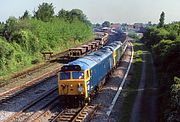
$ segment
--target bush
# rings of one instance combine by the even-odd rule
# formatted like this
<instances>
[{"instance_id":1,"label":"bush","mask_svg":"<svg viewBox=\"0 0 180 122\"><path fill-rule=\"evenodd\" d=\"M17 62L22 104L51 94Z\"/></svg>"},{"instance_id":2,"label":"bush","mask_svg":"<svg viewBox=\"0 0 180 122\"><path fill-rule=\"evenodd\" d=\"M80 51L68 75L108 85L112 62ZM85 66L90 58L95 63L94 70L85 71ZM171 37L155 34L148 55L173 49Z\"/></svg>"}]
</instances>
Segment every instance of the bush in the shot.
<instances>
[{"instance_id":1,"label":"bush","mask_svg":"<svg viewBox=\"0 0 180 122\"><path fill-rule=\"evenodd\" d=\"M31 18L27 19L22 19L10 18L5 25L0 28L2 30L5 32L2 36L4 36L4 38L0 38L0 69L1 71L0 76L16 70L25 66L38 63L42 60L42 57L41 52L44 51L49 51L58 52L82 43L86 41L87 41L93 37L93 33L91 27L84 21L80 20L76 17L72 18L71 22L64 19L65 18L54 17L50 20L52 21L45 22L35 19Z\"/></svg>"},{"instance_id":2,"label":"bush","mask_svg":"<svg viewBox=\"0 0 180 122\"><path fill-rule=\"evenodd\" d=\"M176 77L174 77L174 83L171 87L171 92L170 101L169 105L171 109L170 109L166 112L166 114L167 112L166 117L168 121L176 121L176 122L180 121L180 115L179 117L180 109L180 101L179 103L180 99L180 78Z\"/></svg>"},{"instance_id":3,"label":"bush","mask_svg":"<svg viewBox=\"0 0 180 122\"><path fill-rule=\"evenodd\" d=\"M144 32L143 42L152 50L155 61L157 68L159 76L159 88L160 114L161 118L159 119L162 121L179 121L179 115L180 111L179 103L180 99L179 95L180 91L180 87L179 78L175 78L175 82L172 82L175 75L176 76L180 76L180 69L179 71L180 63L180 52L180 26L180 22L169 24L161 28L152 27L147 29L145 33Z\"/></svg>"},{"instance_id":4,"label":"bush","mask_svg":"<svg viewBox=\"0 0 180 122\"><path fill-rule=\"evenodd\" d=\"M14 56L14 51L15 51L13 47L7 42L0 38L0 67L1 71L3 70L7 70L5 69L10 67L8 66L11 64L11 60Z\"/></svg>"}]
</instances>

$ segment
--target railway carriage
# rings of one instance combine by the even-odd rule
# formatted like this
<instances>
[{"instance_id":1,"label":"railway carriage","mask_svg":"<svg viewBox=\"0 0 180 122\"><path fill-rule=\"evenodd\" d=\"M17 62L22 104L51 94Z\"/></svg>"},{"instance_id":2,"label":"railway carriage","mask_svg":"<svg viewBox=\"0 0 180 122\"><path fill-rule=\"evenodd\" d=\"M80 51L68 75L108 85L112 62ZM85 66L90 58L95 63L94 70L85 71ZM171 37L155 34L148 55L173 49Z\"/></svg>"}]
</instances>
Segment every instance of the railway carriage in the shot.
<instances>
[{"instance_id":1,"label":"railway carriage","mask_svg":"<svg viewBox=\"0 0 180 122\"><path fill-rule=\"evenodd\" d=\"M58 79L59 91L60 98L61 102L64 101L67 103L74 103L78 102L79 103L88 102L93 94L104 84L108 73L110 73L112 69L116 66L120 59L123 53L122 51L124 50L126 43L123 44L119 41L115 41L117 42L112 43L107 46L104 47L97 51L91 53L86 56L83 57L69 63L61 68Z\"/></svg>"},{"instance_id":2,"label":"railway carriage","mask_svg":"<svg viewBox=\"0 0 180 122\"><path fill-rule=\"evenodd\" d=\"M81 47L71 48L69 49L67 55L68 58L76 59L80 57L82 57L92 52L93 51L97 50L103 46L107 43L109 34L107 33L103 33L105 34L101 37L95 38L95 39L94 41L89 43L90 44L79 46Z\"/></svg>"}]
</instances>

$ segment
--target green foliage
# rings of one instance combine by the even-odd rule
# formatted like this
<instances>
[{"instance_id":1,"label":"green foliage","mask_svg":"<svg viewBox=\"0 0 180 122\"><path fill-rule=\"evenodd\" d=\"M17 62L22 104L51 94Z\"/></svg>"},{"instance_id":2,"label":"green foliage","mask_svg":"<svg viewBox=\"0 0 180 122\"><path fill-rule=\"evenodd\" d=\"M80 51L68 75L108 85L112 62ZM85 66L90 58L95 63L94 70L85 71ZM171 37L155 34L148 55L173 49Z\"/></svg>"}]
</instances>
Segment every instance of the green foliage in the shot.
<instances>
[{"instance_id":1,"label":"green foliage","mask_svg":"<svg viewBox=\"0 0 180 122\"><path fill-rule=\"evenodd\" d=\"M165 14L163 11L160 16L159 23L158 27L164 27Z\"/></svg>"},{"instance_id":2,"label":"green foliage","mask_svg":"<svg viewBox=\"0 0 180 122\"><path fill-rule=\"evenodd\" d=\"M178 113L180 112L179 107L180 109L180 102L179 104L180 98L180 78L176 77L174 77L174 83L171 87L171 99L169 105L171 108L172 109L167 110L166 113L166 117L168 121L175 121L173 122L177 121L176 122L180 121L180 117Z\"/></svg>"},{"instance_id":3,"label":"green foliage","mask_svg":"<svg viewBox=\"0 0 180 122\"><path fill-rule=\"evenodd\" d=\"M63 9L61 9L58 13L58 15L56 15L60 18L64 18L63 19L67 20L69 15L69 11L67 11Z\"/></svg>"},{"instance_id":4,"label":"green foliage","mask_svg":"<svg viewBox=\"0 0 180 122\"><path fill-rule=\"evenodd\" d=\"M11 61L11 60L14 56L14 49L10 44L6 42L2 39L0 37L0 69L2 70L6 70L6 68L11 68L8 66L10 66L12 62ZM1 76L1 72L0 74Z\"/></svg>"},{"instance_id":5,"label":"green foliage","mask_svg":"<svg viewBox=\"0 0 180 122\"><path fill-rule=\"evenodd\" d=\"M16 17L11 17L7 20L5 24L0 24L0 77L23 68L39 62L42 60L42 56L41 51L51 51L55 52L63 51L71 47L75 46L91 39L93 35L92 29L87 19L81 10L75 9L69 12L65 10L61 10L57 16L53 16L53 13L54 7L50 4L43 3L35 13L35 15L38 19L30 17L28 11L25 11L24 15L19 19L14 18ZM68 20L69 16L72 20ZM71 17L70 16L71 12Z\"/></svg>"},{"instance_id":6,"label":"green foliage","mask_svg":"<svg viewBox=\"0 0 180 122\"><path fill-rule=\"evenodd\" d=\"M69 13L69 17L73 19L73 18L77 17L78 19L82 21L86 20L86 17L83 12L79 9L72 9Z\"/></svg>"},{"instance_id":7,"label":"green foliage","mask_svg":"<svg viewBox=\"0 0 180 122\"><path fill-rule=\"evenodd\" d=\"M53 17L54 13L54 8L51 2L51 4L45 3L41 3L43 4L38 6L38 10L36 11L34 16L38 19L42 20L42 21L46 22L50 21Z\"/></svg>"},{"instance_id":8,"label":"green foliage","mask_svg":"<svg viewBox=\"0 0 180 122\"><path fill-rule=\"evenodd\" d=\"M39 42L37 38L32 32L28 30L24 31L25 30L21 30L16 33L14 33L13 38L16 43L20 45L23 50L24 51L25 51L30 54L34 54L34 53L39 51Z\"/></svg>"},{"instance_id":9,"label":"green foliage","mask_svg":"<svg viewBox=\"0 0 180 122\"><path fill-rule=\"evenodd\" d=\"M151 28L147 28L147 30L144 34L143 40L144 40L147 46L151 46L157 44L158 43L163 39L168 39L169 37L169 32L163 28L159 28L159 29L155 27L149 27Z\"/></svg>"},{"instance_id":10,"label":"green foliage","mask_svg":"<svg viewBox=\"0 0 180 122\"><path fill-rule=\"evenodd\" d=\"M173 30L171 31L170 32L168 38L171 40L175 40L177 37L178 36L177 31Z\"/></svg>"},{"instance_id":11,"label":"green foliage","mask_svg":"<svg viewBox=\"0 0 180 122\"><path fill-rule=\"evenodd\" d=\"M91 26L92 25L90 21L88 20L87 19L86 15L84 14L82 10L78 9L72 9L71 11L67 11L63 9L61 9L58 13L58 17L62 19L63 17L63 19L68 21L71 22L75 19L77 19L82 22L88 25L89 26Z\"/></svg>"},{"instance_id":12,"label":"green foliage","mask_svg":"<svg viewBox=\"0 0 180 122\"><path fill-rule=\"evenodd\" d=\"M163 104L160 104L160 114L161 118L160 119L164 121L176 121L176 112L178 112L178 110L179 106L173 107L176 102L171 103L173 102L175 98L179 97L179 90L177 90L177 88L179 89L179 81L178 84L174 82L173 81L174 76L180 76L180 69L179 71L180 63L180 52L180 38L179 34L180 30L180 22L175 22L177 23L173 23L166 25L165 25L160 28L155 27L149 28L148 28L144 34L143 40L146 45L152 50L157 68L159 72L159 85L160 83L159 90L159 97L160 95L159 101ZM171 93L171 90L174 91L174 88L176 92ZM173 110L173 112L172 113L169 111Z\"/></svg>"},{"instance_id":13,"label":"green foliage","mask_svg":"<svg viewBox=\"0 0 180 122\"><path fill-rule=\"evenodd\" d=\"M136 35L138 34L134 32L129 32L128 35L130 37L136 40L136 41L140 39L140 36Z\"/></svg>"},{"instance_id":14,"label":"green foliage","mask_svg":"<svg viewBox=\"0 0 180 122\"><path fill-rule=\"evenodd\" d=\"M110 22L109 21L105 21L102 23L102 27L110 27Z\"/></svg>"},{"instance_id":15,"label":"green foliage","mask_svg":"<svg viewBox=\"0 0 180 122\"><path fill-rule=\"evenodd\" d=\"M9 17L9 18L6 22L3 33L3 36L9 41L11 41L12 37L12 33L17 30L18 30L18 27L16 25L18 21L15 17Z\"/></svg>"},{"instance_id":16,"label":"green foliage","mask_svg":"<svg viewBox=\"0 0 180 122\"><path fill-rule=\"evenodd\" d=\"M3 33L5 24L4 24L0 22L0 36L3 36Z\"/></svg>"},{"instance_id":17,"label":"green foliage","mask_svg":"<svg viewBox=\"0 0 180 122\"><path fill-rule=\"evenodd\" d=\"M19 18L21 19L30 19L31 18L31 14L30 16L29 11L26 10L23 15L23 16Z\"/></svg>"},{"instance_id":18,"label":"green foliage","mask_svg":"<svg viewBox=\"0 0 180 122\"><path fill-rule=\"evenodd\" d=\"M99 28L97 27L101 27L102 26L98 23L96 23L95 26L95 27Z\"/></svg>"}]
</instances>

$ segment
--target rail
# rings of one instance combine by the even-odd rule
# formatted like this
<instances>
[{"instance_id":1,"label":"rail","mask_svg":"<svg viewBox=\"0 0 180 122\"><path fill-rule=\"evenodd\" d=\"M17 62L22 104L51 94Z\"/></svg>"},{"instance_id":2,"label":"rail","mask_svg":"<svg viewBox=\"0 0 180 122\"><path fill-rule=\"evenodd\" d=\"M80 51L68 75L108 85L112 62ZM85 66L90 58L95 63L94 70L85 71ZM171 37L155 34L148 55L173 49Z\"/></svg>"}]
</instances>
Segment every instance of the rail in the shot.
<instances>
[{"instance_id":1,"label":"rail","mask_svg":"<svg viewBox=\"0 0 180 122\"><path fill-rule=\"evenodd\" d=\"M85 105L85 106L78 108L74 108L66 109L64 110L55 117L53 118L51 122L81 122L85 120L85 119L89 120L93 117L91 116L92 114L93 116L96 111L99 105Z\"/></svg>"},{"instance_id":2,"label":"rail","mask_svg":"<svg viewBox=\"0 0 180 122\"><path fill-rule=\"evenodd\" d=\"M36 99L24 107L23 106L22 110L18 111L20 112L15 113L6 120L3 122L11 122L17 118L18 118L18 116L22 114L24 112L30 108L43 99L47 97L54 92L57 91L58 87L55 87L49 91L48 92L44 94L40 97Z\"/></svg>"}]
</instances>

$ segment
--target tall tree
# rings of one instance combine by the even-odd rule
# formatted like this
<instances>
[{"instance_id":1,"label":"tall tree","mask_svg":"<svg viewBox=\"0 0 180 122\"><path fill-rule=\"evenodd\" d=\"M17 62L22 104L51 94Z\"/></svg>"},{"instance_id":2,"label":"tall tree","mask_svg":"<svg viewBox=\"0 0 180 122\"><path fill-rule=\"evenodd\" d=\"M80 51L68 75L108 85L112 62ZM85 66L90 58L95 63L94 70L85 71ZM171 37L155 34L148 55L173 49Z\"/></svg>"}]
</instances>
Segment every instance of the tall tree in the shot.
<instances>
[{"instance_id":1,"label":"tall tree","mask_svg":"<svg viewBox=\"0 0 180 122\"><path fill-rule=\"evenodd\" d=\"M6 22L3 32L3 35L9 42L12 38L12 33L17 30L18 30L17 23L18 23L18 19L17 19L14 17L9 17L9 18Z\"/></svg>"},{"instance_id":2,"label":"tall tree","mask_svg":"<svg viewBox=\"0 0 180 122\"><path fill-rule=\"evenodd\" d=\"M4 26L5 26L3 22L2 24L0 21L0 36L3 36Z\"/></svg>"},{"instance_id":3,"label":"tall tree","mask_svg":"<svg viewBox=\"0 0 180 122\"><path fill-rule=\"evenodd\" d=\"M104 21L102 24L103 27L110 27L110 22L108 21Z\"/></svg>"},{"instance_id":4,"label":"tall tree","mask_svg":"<svg viewBox=\"0 0 180 122\"><path fill-rule=\"evenodd\" d=\"M21 19L28 19L32 16L28 13L30 12L26 10L23 15L23 16L19 18Z\"/></svg>"},{"instance_id":5,"label":"tall tree","mask_svg":"<svg viewBox=\"0 0 180 122\"><path fill-rule=\"evenodd\" d=\"M68 14L69 18L70 22L71 21L75 18L77 18L81 21L90 26L92 25L90 21L88 20L86 16L83 12L82 10L78 9L73 9L69 12L69 16Z\"/></svg>"},{"instance_id":6,"label":"tall tree","mask_svg":"<svg viewBox=\"0 0 180 122\"><path fill-rule=\"evenodd\" d=\"M51 2L50 4L47 3L42 3L42 5L39 5L38 10L36 11L34 16L38 19L42 20L42 21L46 22L50 21L54 14L54 8Z\"/></svg>"},{"instance_id":7,"label":"tall tree","mask_svg":"<svg viewBox=\"0 0 180 122\"><path fill-rule=\"evenodd\" d=\"M96 23L95 26L95 27L99 28L97 27L101 27L102 26L98 23Z\"/></svg>"},{"instance_id":8,"label":"tall tree","mask_svg":"<svg viewBox=\"0 0 180 122\"><path fill-rule=\"evenodd\" d=\"M61 18L67 19L69 12L63 9L61 9L58 13L58 17Z\"/></svg>"},{"instance_id":9,"label":"tall tree","mask_svg":"<svg viewBox=\"0 0 180 122\"><path fill-rule=\"evenodd\" d=\"M78 9L72 9L69 14L69 15L72 20L75 16L76 17L80 20L82 21L86 20L86 16L84 14L82 10Z\"/></svg>"},{"instance_id":10,"label":"tall tree","mask_svg":"<svg viewBox=\"0 0 180 122\"><path fill-rule=\"evenodd\" d=\"M159 23L158 27L164 27L165 14L163 11L160 16Z\"/></svg>"}]
</instances>

